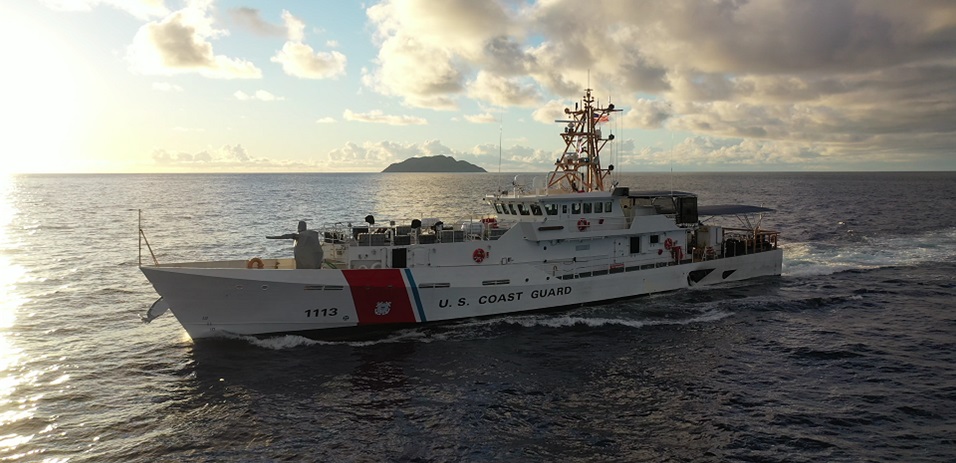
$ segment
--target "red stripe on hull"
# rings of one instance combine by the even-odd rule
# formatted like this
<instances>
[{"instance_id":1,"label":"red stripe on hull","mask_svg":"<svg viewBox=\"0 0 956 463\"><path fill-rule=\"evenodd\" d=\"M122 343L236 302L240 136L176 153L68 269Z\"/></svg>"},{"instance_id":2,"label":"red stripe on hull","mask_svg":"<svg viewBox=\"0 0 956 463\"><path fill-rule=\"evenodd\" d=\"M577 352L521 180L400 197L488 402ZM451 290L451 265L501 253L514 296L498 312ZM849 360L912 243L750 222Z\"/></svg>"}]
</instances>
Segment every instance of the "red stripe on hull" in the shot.
<instances>
[{"instance_id":1,"label":"red stripe on hull","mask_svg":"<svg viewBox=\"0 0 956 463\"><path fill-rule=\"evenodd\" d=\"M415 323L416 321L410 299L400 269L363 269L361 270L343 270L342 272L349 285L354 303L359 325L394 323Z\"/></svg>"}]
</instances>

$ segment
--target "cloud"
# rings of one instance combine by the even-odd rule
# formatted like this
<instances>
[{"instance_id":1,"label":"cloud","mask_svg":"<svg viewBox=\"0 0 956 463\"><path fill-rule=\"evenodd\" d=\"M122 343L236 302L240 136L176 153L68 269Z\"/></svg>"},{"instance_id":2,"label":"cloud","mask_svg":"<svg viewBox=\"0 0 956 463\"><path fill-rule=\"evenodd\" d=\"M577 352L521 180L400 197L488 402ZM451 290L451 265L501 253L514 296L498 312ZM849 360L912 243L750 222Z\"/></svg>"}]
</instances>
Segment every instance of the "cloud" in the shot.
<instances>
[{"instance_id":1,"label":"cloud","mask_svg":"<svg viewBox=\"0 0 956 463\"><path fill-rule=\"evenodd\" d=\"M857 158L863 151L886 157L951 156L956 136L956 32L956 3L934 0L899 2L880 0L805 1L801 0L679 0L647 3L636 9L626 2L597 1L582 9L580 1L492 2L446 1L437 6L425 0L384 0L366 10L380 50L376 60L363 73L363 84L374 92L403 99L410 106L444 110L456 109L463 96L502 107L531 107L552 100L533 112L532 119L549 124L562 117L563 99L578 98L584 88L592 87L600 98L611 96L617 106L627 111L618 118L625 127L647 129L665 128L690 132L694 140L726 140L730 147L697 142L694 146L711 147L731 162L752 159L778 162L766 153L769 148L788 153L820 153L820 162ZM743 150L752 150L753 157L742 156Z\"/></svg>"},{"instance_id":2,"label":"cloud","mask_svg":"<svg viewBox=\"0 0 956 463\"><path fill-rule=\"evenodd\" d=\"M52 9L60 11L90 11L94 8L101 5L109 6L126 12L140 19L146 19L166 16L169 12L165 5L163 0L40 0L43 4Z\"/></svg>"},{"instance_id":3,"label":"cloud","mask_svg":"<svg viewBox=\"0 0 956 463\"><path fill-rule=\"evenodd\" d=\"M329 117L323 117L317 120L316 119L316 123L323 124L336 122L335 118Z\"/></svg>"},{"instance_id":4,"label":"cloud","mask_svg":"<svg viewBox=\"0 0 956 463\"><path fill-rule=\"evenodd\" d=\"M285 99L282 97L278 97L264 90L257 90L254 94L250 95L240 91L235 92L234 95L235 98L241 101L255 100L268 102L275 101L280 101Z\"/></svg>"},{"instance_id":5,"label":"cloud","mask_svg":"<svg viewBox=\"0 0 956 463\"><path fill-rule=\"evenodd\" d=\"M661 128L666 120L671 117L672 113L671 106L666 102L661 100L640 99L633 101L631 108L624 113L624 125L628 127L634 127L652 129ZM610 116L612 119L617 118L619 113L615 113Z\"/></svg>"},{"instance_id":6,"label":"cloud","mask_svg":"<svg viewBox=\"0 0 956 463\"><path fill-rule=\"evenodd\" d=\"M177 85L164 82L154 82L151 87L155 90L165 92L182 92L183 88Z\"/></svg>"},{"instance_id":7,"label":"cloud","mask_svg":"<svg viewBox=\"0 0 956 463\"><path fill-rule=\"evenodd\" d=\"M305 23L286 10L283 10L282 17L286 27L288 41L293 42L300 43L304 41Z\"/></svg>"},{"instance_id":8,"label":"cloud","mask_svg":"<svg viewBox=\"0 0 956 463\"><path fill-rule=\"evenodd\" d=\"M353 121L385 124L390 125L427 125L427 120L419 117L404 115L399 116L393 115L386 115L380 110L372 110L366 113L355 113L348 109L343 112L343 119L349 121Z\"/></svg>"},{"instance_id":9,"label":"cloud","mask_svg":"<svg viewBox=\"0 0 956 463\"><path fill-rule=\"evenodd\" d=\"M497 117L489 113L481 113L483 114L469 115L464 115L465 120L474 123L494 123L498 121Z\"/></svg>"},{"instance_id":10,"label":"cloud","mask_svg":"<svg viewBox=\"0 0 956 463\"><path fill-rule=\"evenodd\" d=\"M391 141L367 142L359 144L350 142L329 152L326 159L319 163L326 169L344 171L358 171L379 170L386 165L413 157L441 155L450 156L458 160L462 160L478 165L489 171L497 171L500 164L502 172L548 171L553 168L555 153L519 145L502 148L495 144L481 144L467 150L454 149L437 140L428 140L418 143L407 143Z\"/></svg>"},{"instance_id":11,"label":"cloud","mask_svg":"<svg viewBox=\"0 0 956 463\"><path fill-rule=\"evenodd\" d=\"M264 20L260 15L259 10L246 7L241 7L229 10L229 16L238 25L258 35L271 37L284 35L286 31L283 27L271 23Z\"/></svg>"},{"instance_id":12,"label":"cloud","mask_svg":"<svg viewBox=\"0 0 956 463\"><path fill-rule=\"evenodd\" d=\"M140 27L127 51L127 56L133 70L142 74L163 75L186 73L197 73L206 77L223 79L244 78L261 78L261 72L252 62L214 54L211 41L227 34L227 31L213 28L213 21L207 10L209 6L198 2L194 2L188 6L167 16L161 20L150 22Z\"/></svg>"},{"instance_id":13,"label":"cloud","mask_svg":"<svg viewBox=\"0 0 956 463\"><path fill-rule=\"evenodd\" d=\"M474 82L470 83L467 94L472 98L488 102L500 106L534 107L540 104L541 97L537 87L534 83L515 78L509 79L486 72L479 72Z\"/></svg>"},{"instance_id":14,"label":"cloud","mask_svg":"<svg viewBox=\"0 0 956 463\"><path fill-rule=\"evenodd\" d=\"M249 163L252 159L241 145L226 145L214 150L204 150L196 153L176 152L172 152L162 149L155 149L152 153L152 158L154 163L164 165L201 163L208 164L216 164L231 165Z\"/></svg>"},{"instance_id":15,"label":"cloud","mask_svg":"<svg viewBox=\"0 0 956 463\"><path fill-rule=\"evenodd\" d=\"M278 52L272 57L270 61L281 64L284 72L288 75L301 78L318 79L336 78L345 74L347 59L345 55L335 50L328 52L315 52L312 47L304 43L304 34L305 24L300 20L287 11L283 11L282 15L286 25L288 40Z\"/></svg>"},{"instance_id":16,"label":"cloud","mask_svg":"<svg viewBox=\"0 0 956 463\"><path fill-rule=\"evenodd\" d=\"M396 160L401 160L421 154L420 144L407 144L385 141L380 142L367 142L360 144L348 142L342 147L331 150L328 154L328 159L333 163L353 167L376 167L390 163Z\"/></svg>"},{"instance_id":17,"label":"cloud","mask_svg":"<svg viewBox=\"0 0 956 463\"><path fill-rule=\"evenodd\" d=\"M171 151L159 148L152 150L151 158L155 167L161 170L184 171L233 172L253 171L270 172L313 171L319 166L313 162L307 162L280 160L254 156L248 153L241 144L231 145L226 144L218 148L202 150L194 153L178 151Z\"/></svg>"},{"instance_id":18,"label":"cloud","mask_svg":"<svg viewBox=\"0 0 956 463\"><path fill-rule=\"evenodd\" d=\"M568 117L563 111L570 106L567 102L556 100L551 100L532 112L532 117L535 121L546 124L553 124L557 120L567 119Z\"/></svg>"},{"instance_id":19,"label":"cloud","mask_svg":"<svg viewBox=\"0 0 956 463\"><path fill-rule=\"evenodd\" d=\"M345 55L337 51L325 52L315 52L309 45L293 42L286 42L283 47L271 60L281 64L285 73L293 77L316 79L335 78L345 74L347 59Z\"/></svg>"},{"instance_id":20,"label":"cloud","mask_svg":"<svg viewBox=\"0 0 956 463\"><path fill-rule=\"evenodd\" d=\"M380 45L375 69L368 70L363 77L364 84L382 94L398 96L411 106L444 110L457 109L456 98L466 87L467 77L478 62L492 61L485 52L485 43L508 34L513 25L503 8L496 2L477 2L466 0L452 0L437 2L418 0L385 0L367 9L367 13Z\"/></svg>"}]
</instances>

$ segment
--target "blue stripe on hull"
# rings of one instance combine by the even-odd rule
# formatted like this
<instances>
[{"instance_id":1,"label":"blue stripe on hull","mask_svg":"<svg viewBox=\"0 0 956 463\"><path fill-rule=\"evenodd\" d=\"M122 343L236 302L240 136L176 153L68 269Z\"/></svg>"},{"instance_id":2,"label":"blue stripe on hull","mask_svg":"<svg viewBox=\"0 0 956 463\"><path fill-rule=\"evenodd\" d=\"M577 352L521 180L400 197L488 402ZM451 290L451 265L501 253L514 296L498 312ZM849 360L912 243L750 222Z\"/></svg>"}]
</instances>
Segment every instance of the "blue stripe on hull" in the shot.
<instances>
[{"instance_id":1,"label":"blue stripe on hull","mask_svg":"<svg viewBox=\"0 0 956 463\"><path fill-rule=\"evenodd\" d=\"M406 268L405 271L408 283L412 290L416 307L419 315L420 322L427 322L426 318L421 301L417 286L410 270Z\"/></svg>"}]
</instances>

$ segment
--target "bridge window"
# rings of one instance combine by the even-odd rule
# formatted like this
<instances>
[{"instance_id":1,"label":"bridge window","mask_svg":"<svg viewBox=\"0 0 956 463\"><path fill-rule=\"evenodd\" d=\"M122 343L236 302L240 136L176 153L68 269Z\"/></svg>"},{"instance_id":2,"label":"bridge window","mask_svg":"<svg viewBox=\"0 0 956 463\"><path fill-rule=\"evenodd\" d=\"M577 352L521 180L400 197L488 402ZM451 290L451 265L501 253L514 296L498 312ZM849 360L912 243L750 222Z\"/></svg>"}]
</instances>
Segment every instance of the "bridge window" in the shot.
<instances>
[{"instance_id":1,"label":"bridge window","mask_svg":"<svg viewBox=\"0 0 956 463\"><path fill-rule=\"evenodd\" d=\"M521 203L520 203L516 206L518 206L518 211L520 215L529 215L529 212L525 204Z\"/></svg>"},{"instance_id":2,"label":"bridge window","mask_svg":"<svg viewBox=\"0 0 956 463\"><path fill-rule=\"evenodd\" d=\"M597 213L603 213L603 203L599 202L594 204L594 212Z\"/></svg>"},{"instance_id":3,"label":"bridge window","mask_svg":"<svg viewBox=\"0 0 956 463\"><path fill-rule=\"evenodd\" d=\"M608 213L612 212L613 208L612 207L613 203L611 201L607 201L606 203L605 201L605 212Z\"/></svg>"},{"instance_id":4,"label":"bridge window","mask_svg":"<svg viewBox=\"0 0 956 463\"><path fill-rule=\"evenodd\" d=\"M542 208L537 204L531 204L530 207L532 214L537 216L541 216L542 214Z\"/></svg>"},{"instance_id":5,"label":"bridge window","mask_svg":"<svg viewBox=\"0 0 956 463\"><path fill-rule=\"evenodd\" d=\"M509 203L508 206L511 215L517 215L515 208L513 203Z\"/></svg>"},{"instance_id":6,"label":"bridge window","mask_svg":"<svg viewBox=\"0 0 956 463\"><path fill-rule=\"evenodd\" d=\"M650 235L650 244L659 244L659 235Z\"/></svg>"},{"instance_id":7,"label":"bridge window","mask_svg":"<svg viewBox=\"0 0 956 463\"><path fill-rule=\"evenodd\" d=\"M583 203L583 212L584 214L588 214L592 213L592 203L586 202L588 203Z\"/></svg>"},{"instance_id":8,"label":"bridge window","mask_svg":"<svg viewBox=\"0 0 956 463\"><path fill-rule=\"evenodd\" d=\"M551 203L549 204L545 204L545 210L547 215L557 215L558 212L556 204Z\"/></svg>"},{"instance_id":9,"label":"bridge window","mask_svg":"<svg viewBox=\"0 0 956 463\"><path fill-rule=\"evenodd\" d=\"M500 203L494 203L494 206L496 210L496 212L500 214L503 213L503 209Z\"/></svg>"},{"instance_id":10,"label":"bridge window","mask_svg":"<svg viewBox=\"0 0 956 463\"><path fill-rule=\"evenodd\" d=\"M572 203L571 208L571 213L574 214L580 214L581 212L581 203L577 202L576 203Z\"/></svg>"},{"instance_id":11,"label":"bridge window","mask_svg":"<svg viewBox=\"0 0 956 463\"><path fill-rule=\"evenodd\" d=\"M562 214L568 214L568 205L566 204L562 204Z\"/></svg>"}]
</instances>

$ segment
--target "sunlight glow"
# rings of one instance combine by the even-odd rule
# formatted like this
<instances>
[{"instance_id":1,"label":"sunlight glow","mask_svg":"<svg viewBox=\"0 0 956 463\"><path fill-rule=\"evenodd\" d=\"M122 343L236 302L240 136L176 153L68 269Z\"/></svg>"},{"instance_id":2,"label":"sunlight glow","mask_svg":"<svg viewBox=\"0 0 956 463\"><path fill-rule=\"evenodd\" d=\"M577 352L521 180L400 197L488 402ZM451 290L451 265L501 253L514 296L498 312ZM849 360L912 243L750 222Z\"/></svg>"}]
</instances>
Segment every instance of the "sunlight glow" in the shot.
<instances>
[{"instance_id":1,"label":"sunlight glow","mask_svg":"<svg viewBox=\"0 0 956 463\"><path fill-rule=\"evenodd\" d=\"M61 172L77 130L76 122L79 117L76 72L71 63L69 48L47 29L15 15L0 14L0 56L4 56L4 70L0 75L0 125L4 134L2 145L5 160L0 167L0 175L18 172Z\"/></svg>"}]
</instances>

